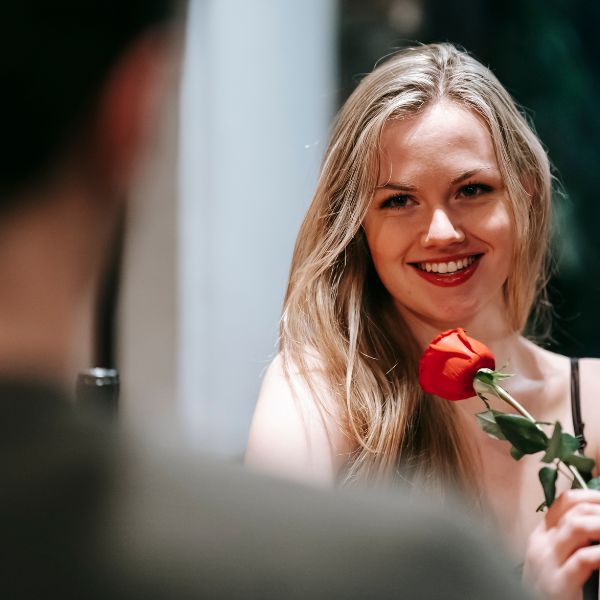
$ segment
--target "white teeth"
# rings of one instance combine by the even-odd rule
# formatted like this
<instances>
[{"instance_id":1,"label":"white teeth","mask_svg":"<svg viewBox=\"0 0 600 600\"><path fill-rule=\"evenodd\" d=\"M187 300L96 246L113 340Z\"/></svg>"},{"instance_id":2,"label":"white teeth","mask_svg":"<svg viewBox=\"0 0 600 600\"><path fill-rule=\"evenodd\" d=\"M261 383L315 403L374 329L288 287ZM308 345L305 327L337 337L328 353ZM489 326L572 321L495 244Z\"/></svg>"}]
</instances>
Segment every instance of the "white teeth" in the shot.
<instances>
[{"instance_id":1,"label":"white teeth","mask_svg":"<svg viewBox=\"0 0 600 600\"><path fill-rule=\"evenodd\" d=\"M450 261L446 263L441 262L439 263L418 263L418 267L422 270L429 272L439 273L443 274L452 273L470 266L475 260L473 256L462 259L459 259L455 261Z\"/></svg>"}]
</instances>

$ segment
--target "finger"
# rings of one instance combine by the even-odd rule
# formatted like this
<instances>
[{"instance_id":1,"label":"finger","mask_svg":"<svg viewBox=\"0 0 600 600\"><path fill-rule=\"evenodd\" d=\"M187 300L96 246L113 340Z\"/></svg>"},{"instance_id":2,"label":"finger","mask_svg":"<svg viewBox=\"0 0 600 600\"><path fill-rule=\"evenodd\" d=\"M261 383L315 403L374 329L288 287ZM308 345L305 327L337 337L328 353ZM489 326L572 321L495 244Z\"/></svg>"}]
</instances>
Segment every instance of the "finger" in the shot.
<instances>
[{"instance_id":1,"label":"finger","mask_svg":"<svg viewBox=\"0 0 600 600\"><path fill-rule=\"evenodd\" d=\"M552 505L546 514L545 520L547 527L554 527L566 512L578 504L586 502L592 504L600 505L600 492L595 490L581 489L569 490L560 495Z\"/></svg>"},{"instance_id":2,"label":"finger","mask_svg":"<svg viewBox=\"0 0 600 600\"><path fill-rule=\"evenodd\" d=\"M534 580L536 574L550 565L555 565L555 567L563 563L556 563L556 554L555 547L553 542L556 536L556 530L548 531L543 520L542 520L535 528L529 537L526 550L524 564L524 573L531 572L530 578Z\"/></svg>"},{"instance_id":3,"label":"finger","mask_svg":"<svg viewBox=\"0 0 600 600\"><path fill-rule=\"evenodd\" d=\"M594 515L583 514L576 507L567 513L561 520L554 537L555 543L555 554L557 563L562 564L575 552L579 549L587 546L591 543L600 540L600 511Z\"/></svg>"},{"instance_id":4,"label":"finger","mask_svg":"<svg viewBox=\"0 0 600 600\"><path fill-rule=\"evenodd\" d=\"M581 588L587 579L591 576L592 572L600 568L600 545L595 545L582 548L576 551L564 564L559 570L559 576L564 579L566 585L564 589L570 588L575 590Z\"/></svg>"}]
</instances>

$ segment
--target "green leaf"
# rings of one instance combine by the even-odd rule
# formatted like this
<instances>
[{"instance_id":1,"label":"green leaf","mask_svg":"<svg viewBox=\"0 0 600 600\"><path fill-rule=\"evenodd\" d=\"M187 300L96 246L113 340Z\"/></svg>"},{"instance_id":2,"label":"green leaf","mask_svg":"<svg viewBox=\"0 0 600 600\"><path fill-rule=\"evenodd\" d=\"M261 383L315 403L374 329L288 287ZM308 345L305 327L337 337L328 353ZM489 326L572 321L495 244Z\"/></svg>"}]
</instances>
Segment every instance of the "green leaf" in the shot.
<instances>
[{"instance_id":1,"label":"green leaf","mask_svg":"<svg viewBox=\"0 0 600 600\"><path fill-rule=\"evenodd\" d=\"M499 414L495 416L495 420L507 440L511 442L515 448L524 454L532 454L547 449L549 442L547 435L534 424L523 416L511 414Z\"/></svg>"},{"instance_id":2,"label":"green leaf","mask_svg":"<svg viewBox=\"0 0 600 600\"><path fill-rule=\"evenodd\" d=\"M557 469L550 467L542 467L539 472L539 478L543 488L546 506L550 507L554 501L556 493L556 483L558 474Z\"/></svg>"},{"instance_id":3,"label":"green leaf","mask_svg":"<svg viewBox=\"0 0 600 600\"><path fill-rule=\"evenodd\" d=\"M561 459L572 454L580 450L580 441L578 438L564 432L561 437Z\"/></svg>"},{"instance_id":4,"label":"green leaf","mask_svg":"<svg viewBox=\"0 0 600 600\"><path fill-rule=\"evenodd\" d=\"M525 454L515 447L513 445L510 450L510 453L513 458L518 461L522 458Z\"/></svg>"},{"instance_id":5,"label":"green leaf","mask_svg":"<svg viewBox=\"0 0 600 600\"><path fill-rule=\"evenodd\" d=\"M567 465L571 465L575 467L583 474L591 474L592 471L595 465L595 460L578 454L571 454L562 458L562 459Z\"/></svg>"},{"instance_id":6,"label":"green leaf","mask_svg":"<svg viewBox=\"0 0 600 600\"><path fill-rule=\"evenodd\" d=\"M512 374L507 374L487 368L480 368L475 374L473 378L488 386L492 387L500 382L505 379L512 377Z\"/></svg>"},{"instance_id":7,"label":"green leaf","mask_svg":"<svg viewBox=\"0 0 600 600\"><path fill-rule=\"evenodd\" d=\"M503 413L491 410L487 410L476 414L478 422L482 430L492 437L499 440L507 440L495 420L495 414L503 414Z\"/></svg>"},{"instance_id":8,"label":"green leaf","mask_svg":"<svg viewBox=\"0 0 600 600\"><path fill-rule=\"evenodd\" d=\"M560 457L561 451L561 442L562 428L560 423L556 421L554 428L547 450L541 461L547 463L552 463L555 459Z\"/></svg>"},{"instance_id":9,"label":"green leaf","mask_svg":"<svg viewBox=\"0 0 600 600\"><path fill-rule=\"evenodd\" d=\"M591 489L600 491L600 477L596 477L587 482L588 488Z\"/></svg>"},{"instance_id":10,"label":"green leaf","mask_svg":"<svg viewBox=\"0 0 600 600\"><path fill-rule=\"evenodd\" d=\"M494 382L494 371L488 368L481 368L474 374L474 379L479 381L488 386L493 386Z\"/></svg>"},{"instance_id":11,"label":"green leaf","mask_svg":"<svg viewBox=\"0 0 600 600\"><path fill-rule=\"evenodd\" d=\"M561 423L557 422L554 425L554 430L548 446L548 448L544 456L541 460L546 463L550 463L557 459L563 459L571 455L579 449L580 441L575 437L566 433L562 433Z\"/></svg>"}]
</instances>

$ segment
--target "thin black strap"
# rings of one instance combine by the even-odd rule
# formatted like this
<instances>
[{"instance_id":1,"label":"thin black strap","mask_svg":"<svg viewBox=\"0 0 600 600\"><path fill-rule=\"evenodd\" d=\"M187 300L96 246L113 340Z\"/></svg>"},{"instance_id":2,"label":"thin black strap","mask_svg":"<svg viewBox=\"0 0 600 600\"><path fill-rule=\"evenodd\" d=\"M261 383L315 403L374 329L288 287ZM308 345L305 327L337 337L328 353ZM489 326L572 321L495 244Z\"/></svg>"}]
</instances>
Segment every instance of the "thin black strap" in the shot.
<instances>
[{"instance_id":1,"label":"thin black strap","mask_svg":"<svg viewBox=\"0 0 600 600\"><path fill-rule=\"evenodd\" d=\"M580 449L583 450L587 444L584 434L584 425L581 414L580 390L579 373L579 359L574 357L569 360L571 360L571 401L573 425L575 436L579 437L581 441L580 445Z\"/></svg>"},{"instance_id":2,"label":"thin black strap","mask_svg":"<svg viewBox=\"0 0 600 600\"><path fill-rule=\"evenodd\" d=\"M581 415L580 390L579 375L579 363L578 358L571 358L571 399L573 426L575 435L580 437L580 449L583 450L587 444L584 435L584 425ZM583 600L598 600L599 576L599 571L595 570L583 586Z\"/></svg>"}]
</instances>

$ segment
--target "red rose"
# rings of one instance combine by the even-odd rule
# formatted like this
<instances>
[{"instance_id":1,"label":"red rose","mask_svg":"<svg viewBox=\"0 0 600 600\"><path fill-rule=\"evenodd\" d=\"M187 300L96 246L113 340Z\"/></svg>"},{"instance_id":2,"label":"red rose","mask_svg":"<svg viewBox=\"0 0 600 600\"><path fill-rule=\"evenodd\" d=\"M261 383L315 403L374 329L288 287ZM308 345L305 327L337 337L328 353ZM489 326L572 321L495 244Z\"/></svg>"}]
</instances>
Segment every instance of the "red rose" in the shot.
<instances>
[{"instance_id":1,"label":"red rose","mask_svg":"<svg viewBox=\"0 0 600 600\"><path fill-rule=\"evenodd\" d=\"M430 343L420 360L419 367L419 382L423 390L429 394L433 394L448 400L461 400L474 396L476 393L473 387L474 376L480 368L495 369L495 359L489 348L480 342L468 336L463 329L458 328L441 333Z\"/></svg>"}]
</instances>

